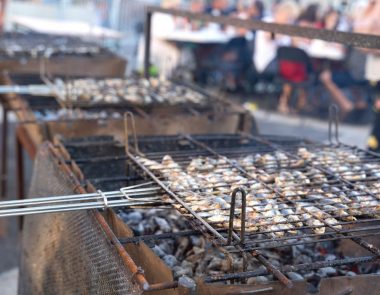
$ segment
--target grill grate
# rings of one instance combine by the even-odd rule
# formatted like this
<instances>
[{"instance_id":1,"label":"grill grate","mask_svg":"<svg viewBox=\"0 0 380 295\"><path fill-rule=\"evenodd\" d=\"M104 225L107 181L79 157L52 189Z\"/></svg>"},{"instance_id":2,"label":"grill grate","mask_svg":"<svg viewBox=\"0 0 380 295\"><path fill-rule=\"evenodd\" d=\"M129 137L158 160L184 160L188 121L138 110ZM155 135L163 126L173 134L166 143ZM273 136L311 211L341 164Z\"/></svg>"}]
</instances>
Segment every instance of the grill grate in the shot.
<instances>
[{"instance_id":1,"label":"grill grate","mask_svg":"<svg viewBox=\"0 0 380 295\"><path fill-rule=\"evenodd\" d=\"M140 85L139 88L144 88L145 93L128 94L130 97L134 95L143 101L145 95L153 100L148 103L143 103L123 98L123 94L118 94L130 88L137 89L138 83L150 83L144 80L132 77L128 79L84 79L62 80L56 85L52 82L50 82L57 92L57 96L41 97L33 95L23 94L20 96L28 102L28 107L36 113L46 117L50 113L58 110L63 106L67 108L75 109L90 112L105 112L105 108L108 113L123 113L127 111L151 113L153 111L157 111L157 106L167 113L169 109L189 112L195 114L202 112L213 112L218 111L232 113L237 112L241 112L241 109L233 111L230 110L231 104L225 100L215 98L194 85L181 83L174 81L168 81L162 86L157 87L149 86L144 87ZM41 77L34 75L12 75L10 78L13 85L36 85L45 84ZM190 99L194 96L198 98L201 102L194 102ZM108 97L110 101L103 99L98 99L101 97ZM131 83L130 87L122 86ZM111 85L106 86L107 83Z\"/></svg>"},{"instance_id":2,"label":"grill grate","mask_svg":"<svg viewBox=\"0 0 380 295\"><path fill-rule=\"evenodd\" d=\"M261 249L271 249L295 245L335 240L350 239L374 255L357 259L367 261L377 259L380 254L380 250L375 246L365 241L364 237L377 235L379 231L379 187L378 183L380 167L379 155L345 145L326 145L311 143L290 138L239 136L231 136L182 136L163 138L142 138L139 142L141 155L128 151L128 156L140 174L155 180L176 203L175 207L185 216L189 218L197 229L212 238L214 242L231 252L241 253L248 252L258 258ZM246 218L242 217L242 202L238 202L238 208L231 214L229 195L238 187L243 189L247 195ZM277 269L262 257L261 262L284 283L290 284ZM345 259L334 261L335 265L353 263ZM310 269L321 266L309 264ZM243 218L246 225L240 224Z\"/></svg>"}]
</instances>

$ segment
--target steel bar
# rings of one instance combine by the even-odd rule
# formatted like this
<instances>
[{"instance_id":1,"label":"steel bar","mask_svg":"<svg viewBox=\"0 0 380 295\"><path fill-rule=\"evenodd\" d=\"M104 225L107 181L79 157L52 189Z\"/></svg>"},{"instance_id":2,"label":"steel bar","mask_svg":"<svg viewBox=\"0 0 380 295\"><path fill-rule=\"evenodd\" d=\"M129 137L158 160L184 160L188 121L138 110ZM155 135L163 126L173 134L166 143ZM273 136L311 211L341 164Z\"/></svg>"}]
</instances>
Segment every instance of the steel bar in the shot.
<instances>
[{"instance_id":1,"label":"steel bar","mask_svg":"<svg viewBox=\"0 0 380 295\"><path fill-rule=\"evenodd\" d=\"M43 206L27 208L15 209L0 210L0 217L24 216L27 215L47 213L58 213L63 212L83 210L96 209L103 209L121 207L128 207L144 205L165 204L165 203L158 201L150 201L152 202L144 201L135 201L117 200L115 201L109 201L106 207L102 202L93 202L74 204L70 204L58 206Z\"/></svg>"},{"instance_id":2,"label":"steel bar","mask_svg":"<svg viewBox=\"0 0 380 295\"><path fill-rule=\"evenodd\" d=\"M84 194L61 196L39 198L22 200L17 200L0 202L0 217L19 216L42 213L47 213L89 209L115 207L121 207L142 205L167 204L169 203L161 201L156 195L160 190L160 188L155 187L141 188L137 188L140 186L135 186L130 188L123 188L119 191L107 192L101 192Z\"/></svg>"},{"instance_id":3,"label":"steel bar","mask_svg":"<svg viewBox=\"0 0 380 295\"><path fill-rule=\"evenodd\" d=\"M354 239L358 239L366 237L372 237L377 236L380 234L376 232L375 233L371 232L371 233L356 234L354 235L341 237L336 235L330 238L320 238L312 240L299 240L298 242L288 243L281 242L277 242L273 239L272 242L262 246L245 246L244 250L247 251L254 251L268 249L276 249L283 248L300 245L312 244L316 244L321 242L338 241L348 239L352 240ZM231 253L241 253L237 250L230 250Z\"/></svg>"},{"instance_id":4,"label":"steel bar","mask_svg":"<svg viewBox=\"0 0 380 295\"><path fill-rule=\"evenodd\" d=\"M144 46L144 74L145 78L149 79L150 75L150 58L151 40L151 36L152 16L153 12L151 12L148 7L146 10L145 22L144 27L144 35L145 39Z\"/></svg>"},{"instance_id":5,"label":"steel bar","mask_svg":"<svg viewBox=\"0 0 380 295\"><path fill-rule=\"evenodd\" d=\"M195 19L198 20L226 25L234 26L244 28L250 30L258 30L267 31L272 33L305 38L323 40L329 42L340 43L344 45L372 49L380 49L380 37L376 35L370 34L351 33L332 30L318 29L301 27L296 25L291 25L271 23L250 19L245 20L234 17L226 16L214 16L210 14L198 13L194 13L186 10L170 9L154 6L148 6L146 12L147 14L158 13L156 12L187 18L191 20Z\"/></svg>"},{"instance_id":6,"label":"steel bar","mask_svg":"<svg viewBox=\"0 0 380 295\"><path fill-rule=\"evenodd\" d=\"M145 33L144 62L144 74L147 79L150 75L149 71L150 63L151 39L151 29L152 17L154 13L163 13L186 18L192 20L198 20L210 23L216 23L228 26L234 26L251 30L258 30L267 31L272 33L298 37L302 37L310 39L317 39L329 42L339 43L348 46L352 46L361 48L376 49L380 49L380 37L375 35L343 32L334 30L317 29L301 27L296 25L292 25L271 23L250 19L245 20L229 16L214 16L210 14L198 13L194 13L189 11L174 9L168 9L156 6L149 6L146 8L145 23Z\"/></svg>"},{"instance_id":7,"label":"steel bar","mask_svg":"<svg viewBox=\"0 0 380 295\"><path fill-rule=\"evenodd\" d=\"M8 146L7 148L8 142L8 109L6 103L2 103L2 130L1 139L2 137L1 146L1 161L0 182L0 199L6 197L7 191L7 158Z\"/></svg>"},{"instance_id":8,"label":"steel bar","mask_svg":"<svg viewBox=\"0 0 380 295\"><path fill-rule=\"evenodd\" d=\"M123 244L136 243L151 241L157 241L165 239L174 239L180 237L185 237L195 235L202 235L201 231L195 230L189 230L187 231L175 232L171 233L155 234L149 235L137 236L125 238L119 238L120 243Z\"/></svg>"},{"instance_id":9,"label":"steel bar","mask_svg":"<svg viewBox=\"0 0 380 295\"><path fill-rule=\"evenodd\" d=\"M54 95L54 93L51 89L51 88L46 85L41 84L43 85L1 85L0 88L0 94L24 94L42 97Z\"/></svg>"},{"instance_id":10,"label":"steel bar","mask_svg":"<svg viewBox=\"0 0 380 295\"><path fill-rule=\"evenodd\" d=\"M351 258L336 260L319 262L309 263L294 265L288 265L279 268L283 272L297 272L306 270L310 270L319 269L325 267L335 267L344 265L355 264L359 264L378 261L380 259L375 256L365 256L363 257ZM252 271L236 273L220 275L215 275L207 277L203 279L206 283L218 282L235 279L246 278L260 276L270 274L265 270L256 270Z\"/></svg>"}]
</instances>

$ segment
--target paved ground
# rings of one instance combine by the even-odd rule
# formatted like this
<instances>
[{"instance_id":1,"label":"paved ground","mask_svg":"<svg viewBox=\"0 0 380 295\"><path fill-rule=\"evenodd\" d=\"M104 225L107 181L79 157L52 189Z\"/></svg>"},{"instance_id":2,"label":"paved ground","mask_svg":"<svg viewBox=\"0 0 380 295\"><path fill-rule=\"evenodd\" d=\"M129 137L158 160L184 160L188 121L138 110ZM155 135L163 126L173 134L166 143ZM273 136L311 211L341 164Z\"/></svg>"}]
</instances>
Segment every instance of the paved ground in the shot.
<instances>
[{"instance_id":1,"label":"paved ground","mask_svg":"<svg viewBox=\"0 0 380 295\"><path fill-rule=\"evenodd\" d=\"M7 271L1 274L0 275L0 286L1 294L4 295L12 295L17 294L17 284L18 274L18 270L17 268L13 268L13 269Z\"/></svg>"},{"instance_id":2,"label":"paved ground","mask_svg":"<svg viewBox=\"0 0 380 295\"><path fill-rule=\"evenodd\" d=\"M297 117L289 117L270 112L262 111L256 111L254 112L260 132L264 134L292 135L325 142L328 138L328 127L327 122L307 118ZM17 219L7 219L8 235L5 239L0 237L0 295L12 295L16 294L16 289L18 273L17 269L19 248L19 241ZM360 146L365 148L365 143L371 126L359 126L342 125L340 128L340 137L343 142ZM14 179L15 172L14 143L14 133L12 129L9 136L9 155L8 159L9 171L8 197L15 196L16 189ZM31 164L27 161L27 171L31 172Z\"/></svg>"},{"instance_id":3,"label":"paved ground","mask_svg":"<svg viewBox=\"0 0 380 295\"><path fill-rule=\"evenodd\" d=\"M294 116L291 117L272 112L258 110L253 112L257 121L259 132L263 134L284 135L291 135L305 138L317 141L328 141L328 122L304 117ZM371 129L371 125L364 125L356 126L358 125L339 124L339 137L342 142L347 144L356 145L363 148L366 146L366 142Z\"/></svg>"}]
</instances>

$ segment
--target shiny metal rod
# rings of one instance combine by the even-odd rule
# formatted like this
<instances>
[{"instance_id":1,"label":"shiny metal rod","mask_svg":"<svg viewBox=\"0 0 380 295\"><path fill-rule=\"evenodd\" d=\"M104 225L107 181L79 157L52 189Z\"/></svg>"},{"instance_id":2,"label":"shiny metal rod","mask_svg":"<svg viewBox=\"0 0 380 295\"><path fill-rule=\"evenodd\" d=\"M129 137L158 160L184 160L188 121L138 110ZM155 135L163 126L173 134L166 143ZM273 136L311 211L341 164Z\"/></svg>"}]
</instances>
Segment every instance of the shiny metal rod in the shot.
<instances>
[{"instance_id":1,"label":"shiny metal rod","mask_svg":"<svg viewBox=\"0 0 380 295\"><path fill-rule=\"evenodd\" d=\"M53 96L55 93L49 86L41 84L42 85L4 85L0 86L0 94L24 94L38 96Z\"/></svg>"},{"instance_id":2,"label":"shiny metal rod","mask_svg":"<svg viewBox=\"0 0 380 295\"><path fill-rule=\"evenodd\" d=\"M43 213L62 212L78 210L132 206L145 205L149 204L153 205L162 204L170 204L167 202L163 202L157 194L161 191L160 187L149 187L150 183L145 183L143 184L122 188L118 191L104 192L100 191L93 193L70 195L35 198L30 199L6 201L0 203L0 217L5 217L26 215Z\"/></svg>"}]
</instances>

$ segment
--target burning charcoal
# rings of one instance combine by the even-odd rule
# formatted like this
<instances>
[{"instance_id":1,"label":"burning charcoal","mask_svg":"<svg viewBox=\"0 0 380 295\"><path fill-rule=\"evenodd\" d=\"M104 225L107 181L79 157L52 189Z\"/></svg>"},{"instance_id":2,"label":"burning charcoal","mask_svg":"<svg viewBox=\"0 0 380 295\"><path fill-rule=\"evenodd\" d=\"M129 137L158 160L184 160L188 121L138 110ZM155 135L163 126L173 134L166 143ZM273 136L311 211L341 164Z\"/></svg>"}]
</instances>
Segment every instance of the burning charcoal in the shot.
<instances>
[{"instance_id":1,"label":"burning charcoal","mask_svg":"<svg viewBox=\"0 0 380 295\"><path fill-rule=\"evenodd\" d=\"M174 278L178 278L183 276L187 276L192 277L193 275L193 271L191 267L174 266L173 269Z\"/></svg>"},{"instance_id":2,"label":"burning charcoal","mask_svg":"<svg viewBox=\"0 0 380 295\"><path fill-rule=\"evenodd\" d=\"M325 277L335 275L336 273L336 269L332 267L324 267L326 268L322 268L318 270L318 274L322 276L320 277Z\"/></svg>"},{"instance_id":3,"label":"burning charcoal","mask_svg":"<svg viewBox=\"0 0 380 295\"><path fill-rule=\"evenodd\" d=\"M287 275L290 280L295 281L300 281L304 280L304 277L300 274L296 272L288 272Z\"/></svg>"},{"instance_id":4,"label":"burning charcoal","mask_svg":"<svg viewBox=\"0 0 380 295\"><path fill-rule=\"evenodd\" d=\"M221 265L222 267L223 261L223 260L217 257L213 257L213 258L210 262L208 266L208 269L216 269L214 270L220 269Z\"/></svg>"},{"instance_id":5,"label":"burning charcoal","mask_svg":"<svg viewBox=\"0 0 380 295\"><path fill-rule=\"evenodd\" d=\"M120 212L119 211L118 216L123 222L127 223L128 221L128 214L124 212Z\"/></svg>"},{"instance_id":6,"label":"burning charcoal","mask_svg":"<svg viewBox=\"0 0 380 295\"><path fill-rule=\"evenodd\" d=\"M171 232L171 228L168 222L164 219L159 217L155 217L154 219L155 223L159 226L160 230L164 232Z\"/></svg>"},{"instance_id":7,"label":"burning charcoal","mask_svg":"<svg viewBox=\"0 0 380 295\"><path fill-rule=\"evenodd\" d=\"M132 228L135 234L139 235L143 235L145 233L146 229L143 224L140 223L135 226L133 227Z\"/></svg>"},{"instance_id":8,"label":"burning charcoal","mask_svg":"<svg viewBox=\"0 0 380 295\"><path fill-rule=\"evenodd\" d=\"M205 250L201 248L195 247L192 250L193 254L187 257L186 256L186 260L191 261L189 262L195 263L201 259L203 259L203 258L205 254Z\"/></svg>"},{"instance_id":9,"label":"burning charcoal","mask_svg":"<svg viewBox=\"0 0 380 295\"><path fill-rule=\"evenodd\" d=\"M172 241L162 241L159 245L160 248L166 253L173 253L174 248L173 243Z\"/></svg>"},{"instance_id":10,"label":"burning charcoal","mask_svg":"<svg viewBox=\"0 0 380 295\"><path fill-rule=\"evenodd\" d=\"M176 265L177 265L178 262L175 256L171 255L166 255L162 258L166 265L170 267L171 268L172 268Z\"/></svg>"},{"instance_id":11,"label":"burning charcoal","mask_svg":"<svg viewBox=\"0 0 380 295\"><path fill-rule=\"evenodd\" d=\"M258 284L267 283L269 280L264 276L259 276L250 278L247 280L247 284Z\"/></svg>"},{"instance_id":12,"label":"burning charcoal","mask_svg":"<svg viewBox=\"0 0 380 295\"><path fill-rule=\"evenodd\" d=\"M212 258L210 255L208 255L206 256L198 262L198 264L195 269L195 274L199 276L203 275L206 271L208 268L209 263Z\"/></svg>"},{"instance_id":13,"label":"burning charcoal","mask_svg":"<svg viewBox=\"0 0 380 295\"><path fill-rule=\"evenodd\" d=\"M189 246L190 242L188 238L182 238L180 242L175 253L175 257L180 258L178 257L183 257L184 253Z\"/></svg>"},{"instance_id":14,"label":"burning charcoal","mask_svg":"<svg viewBox=\"0 0 380 295\"><path fill-rule=\"evenodd\" d=\"M325 261L331 261L336 260L336 256L337 255L329 254L325 256Z\"/></svg>"},{"instance_id":15,"label":"burning charcoal","mask_svg":"<svg viewBox=\"0 0 380 295\"><path fill-rule=\"evenodd\" d=\"M167 255L166 254L159 246L156 245L152 248L151 248L156 255L157 255L161 258Z\"/></svg>"},{"instance_id":16,"label":"burning charcoal","mask_svg":"<svg viewBox=\"0 0 380 295\"><path fill-rule=\"evenodd\" d=\"M313 278L315 276L315 272L313 271L310 272L303 275L304 279L308 281L308 280Z\"/></svg>"},{"instance_id":17,"label":"burning charcoal","mask_svg":"<svg viewBox=\"0 0 380 295\"><path fill-rule=\"evenodd\" d=\"M190 237L192 245L195 246L200 247L204 247L205 242L203 237L199 236L192 236Z\"/></svg>"},{"instance_id":18,"label":"burning charcoal","mask_svg":"<svg viewBox=\"0 0 380 295\"><path fill-rule=\"evenodd\" d=\"M196 284L194 280L188 277L183 275L178 280L179 287L180 286L182 286L188 289L194 289L196 288Z\"/></svg>"},{"instance_id":19,"label":"burning charcoal","mask_svg":"<svg viewBox=\"0 0 380 295\"><path fill-rule=\"evenodd\" d=\"M136 211L135 211L133 212L132 212L126 215L126 218L124 219L122 219L128 223L138 224L143 218L142 214L140 212Z\"/></svg>"}]
</instances>

